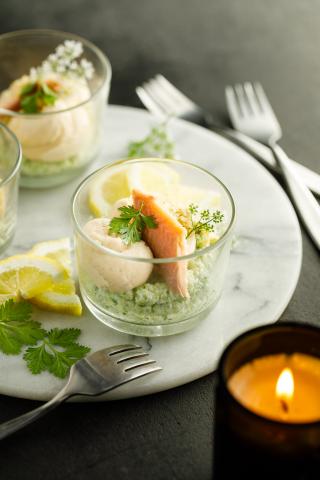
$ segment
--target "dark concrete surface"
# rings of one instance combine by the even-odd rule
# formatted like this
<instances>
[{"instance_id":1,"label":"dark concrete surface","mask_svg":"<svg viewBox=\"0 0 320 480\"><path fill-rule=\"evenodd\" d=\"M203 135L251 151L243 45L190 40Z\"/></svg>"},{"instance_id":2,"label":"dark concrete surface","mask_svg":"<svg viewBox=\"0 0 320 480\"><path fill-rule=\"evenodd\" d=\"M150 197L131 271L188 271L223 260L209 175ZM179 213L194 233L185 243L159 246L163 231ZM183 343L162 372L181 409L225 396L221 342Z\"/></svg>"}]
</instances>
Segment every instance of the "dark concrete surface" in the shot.
<instances>
[{"instance_id":1,"label":"dark concrete surface","mask_svg":"<svg viewBox=\"0 0 320 480\"><path fill-rule=\"evenodd\" d=\"M319 57L320 31L319 27L320 3L316 0L138 0L60 0L50 1L0 0L0 33L23 28L54 28L77 33L90 39L106 52L113 66L111 103L140 106L133 88L152 75L161 72L198 102L210 110L218 122L226 118L223 90L226 83L258 79L263 83L273 103L285 133L282 144L290 156L320 173L320 64ZM196 479L205 480L212 477L212 454L214 442L213 433L214 407L213 389L216 378L213 374L188 385L153 396L114 403L66 405L24 431L2 442L0 449L0 480L121 479ZM293 298L281 319L315 323L320 325L320 269L319 254L303 233L304 257L300 280ZM38 403L0 396L0 422L34 408ZM299 478L311 478L302 473ZM239 467L235 463L235 475Z\"/></svg>"}]
</instances>

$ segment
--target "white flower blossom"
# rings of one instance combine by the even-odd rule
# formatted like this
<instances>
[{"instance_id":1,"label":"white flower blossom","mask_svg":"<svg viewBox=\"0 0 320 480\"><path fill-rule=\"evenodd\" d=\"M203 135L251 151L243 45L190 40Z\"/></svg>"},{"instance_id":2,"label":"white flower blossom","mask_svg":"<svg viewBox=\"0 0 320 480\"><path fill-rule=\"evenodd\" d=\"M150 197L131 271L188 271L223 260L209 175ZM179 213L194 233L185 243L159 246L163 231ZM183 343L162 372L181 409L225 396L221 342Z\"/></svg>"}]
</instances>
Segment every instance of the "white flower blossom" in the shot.
<instances>
[{"instance_id":1,"label":"white flower blossom","mask_svg":"<svg viewBox=\"0 0 320 480\"><path fill-rule=\"evenodd\" d=\"M81 59L80 63L80 67L81 67L83 72L83 76L88 79L91 79L93 75L94 71L94 67L93 67L92 63L85 59Z\"/></svg>"},{"instance_id":2,"label":"white flower blossom","mask_svg":"<svg viewBox=\"0 0 320 480\"><path fill-rule=\"evenodd\" d=\"M43 63L39 67L30 69L30 75L33 81L34 81L42 75L55 72L61 74L68 75L73 77L84 78L88 79L92 78L94 72L94 68L91 62L90 62L83 57L78 64L77 59L83 54L83 47L81 43L73 40L65 40L65 42L57 47L54 53L51 53Z\"/></svg>"}]
</instances>

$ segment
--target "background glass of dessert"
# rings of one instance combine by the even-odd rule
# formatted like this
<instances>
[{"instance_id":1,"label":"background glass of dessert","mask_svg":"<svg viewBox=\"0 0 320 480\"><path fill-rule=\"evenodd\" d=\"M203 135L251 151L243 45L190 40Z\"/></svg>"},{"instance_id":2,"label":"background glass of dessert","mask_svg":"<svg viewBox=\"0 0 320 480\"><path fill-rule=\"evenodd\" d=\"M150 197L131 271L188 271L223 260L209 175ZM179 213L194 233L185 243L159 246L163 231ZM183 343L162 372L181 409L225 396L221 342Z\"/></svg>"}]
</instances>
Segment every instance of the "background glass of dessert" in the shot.
<instances>
[{"instance_id":1,"label":"background glass of dessert","mask_svg":"<svg viewBox=\"0 0 320 480\"><path fill-rule=\"evenodd\" d=\"M235 206L231 195L222 182L208 172L192 164L175 160L153 159L139 159L119 162L102 168L84 180L75 193L72 206L78 274L82 296L87 306L94 316L107 325L126 333L143 336L161 336L179 333L194 327L214 307L221 295L231 247L235 215ZM131 178L136 179L146 167L156 172L169 167L171 174L176 174L180 184L169 185L164 197L170 208L177 210L188 206L192 197L210 201L213 207L223 211L224 221L215 227L214 233L208 234L203 243L184 252L184 256L165 258L156 258L147 242L138 242L128 246L121 244L120 239L108 235L108 221L115 216L119 216L117 205L126 203L119 200L104 218L94 219L91 195L97 188L103 177L116 181L126 169L135 169ZM178 293L171 279L177 277L185 276L185 291ZM123 176L123 183L117 187L117 191L122 191L122 195L130 195ZM158 240L159 246L169 242L163 234ZM159 178L155 176L156 180L160 185ZM155 190L151 193L157 195Z\"/></svg>"},{"instance_id":2,"label":"background glass of dessert","mask_svg":"<svg viewBox=\"0 0 320 480\"><path fill-rule=\"evenodd\" d=\"M12 239L14 234L17 218L17 206L19 182L19 176L22 156L21 151L21 147L16 137L5 125L0 123L0 254L4 251Z\"/></svg>"},{"instance_id":3,"label":"background glass of dessert","mask_svg":"<svg viewBox=\"0 0 320 480\"><path fill-rule=\"evenodd\" d=\"M110 89L111 75L111 65L105 55L92 43L76 35L52 30L24 30L0 35L0 98L0 107L12 109L14 116L0 116L0 120L5 123L15 134L21 143L23 155L20 182L22 186L33 188L50 187L64 183L76 177L99 153L104 125L104 112ZM78 60L84 59L93 66L90 79L66 78L62 83L64 91L63 97L53 105L48 105L37 113L25 113L14 102L10 105L11 90L21 90L22 85L30 82L30 71L40 66L57 47L63 45L65 41L80 42L83 50ZM63 73L53 75L52 82L49 73L46 78L50 80L48 84L53 89L56 81L65 78ZM3 93L10 87L9 92Z\"/></svg>"}]
</instances>

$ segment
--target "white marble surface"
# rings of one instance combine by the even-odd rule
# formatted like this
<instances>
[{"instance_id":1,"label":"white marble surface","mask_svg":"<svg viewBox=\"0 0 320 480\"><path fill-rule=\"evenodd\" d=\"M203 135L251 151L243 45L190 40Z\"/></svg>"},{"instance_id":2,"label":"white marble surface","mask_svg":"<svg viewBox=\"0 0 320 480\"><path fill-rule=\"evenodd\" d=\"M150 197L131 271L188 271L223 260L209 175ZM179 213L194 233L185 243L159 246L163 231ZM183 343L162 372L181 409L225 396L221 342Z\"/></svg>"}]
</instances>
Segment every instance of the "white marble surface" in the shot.
<instances>
[{"instance_id":1,"label":"white marble surface","mask_svg":"<svg viewBox=\"0 0 320 480\"><path fill-rule=\"evenodd\" d=\"M223 295L215 310L199 325L191 331L176 336L153 339L134 337L119 333L103 325L86 312L80 319L43 312L36 312L35 316L48 328L53 326L80 327L83 331L80 341L96 350L114 344L135 342L146 347L162 367L163 371L123 386L108 394L105 398L116 399L153 393L187 383L213 371L223 349L229 341L242 332L255 326L276 321L290 301L299 276L302 253L301 236L298 221L285 193L271 175L249 155L222 138L206 130L179 120L173 120L170 126L180 157L205 167L223 180L232 192L236 202L238 215L236 233L238 239L232 253ZM25 251L38 241L57 238L71 234L70 203L72 194L81 179L77 179L70 184L50 190L21 190L18 227L14 242L6 253L11 254ZM112 106L106 111L107 121L104 151L90 170L111 161L125 157L127 142L145 136L154 122L146 112L130 108ZM51 398L65 383L45 373L35 376L29 373L20 356L7 356L0 354L0 393L20 397L43 400Z\"/></svg>"}]
</instances>

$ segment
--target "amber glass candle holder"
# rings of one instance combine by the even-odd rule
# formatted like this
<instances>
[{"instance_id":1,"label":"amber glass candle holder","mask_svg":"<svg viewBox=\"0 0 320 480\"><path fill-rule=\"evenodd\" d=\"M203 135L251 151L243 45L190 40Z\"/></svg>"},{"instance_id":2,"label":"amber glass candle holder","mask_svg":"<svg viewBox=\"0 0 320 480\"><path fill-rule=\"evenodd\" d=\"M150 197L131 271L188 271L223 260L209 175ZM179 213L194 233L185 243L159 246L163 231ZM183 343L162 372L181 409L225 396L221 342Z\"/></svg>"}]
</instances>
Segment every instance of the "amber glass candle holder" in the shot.
<instances>
[{"instance_id":1,"label":"amber glass candle holder","mask_svg":"<svg viewBox=\"0 0 320 480\"><path fill-rule=\"evenodd\" d=\"M228 383L232 375L242 367L255 359L272 355L301 353L320 359L320 329L314 326L296 323L287 323L260 327L246 332L231 342L222 354L218 367L218 385L216 390L215 455L217 462L224 462L224 468L232 468L232 452L236 452L237 457L246 464L248 471L255 464L262 463L267 471L277 473L272 467L295 469L297 463L307 462L309 466L320 461L320 420L301 423L289 423L270 419L256 413L245 406L237 400L230 390Z\"/></svg>"}]
</instances>

